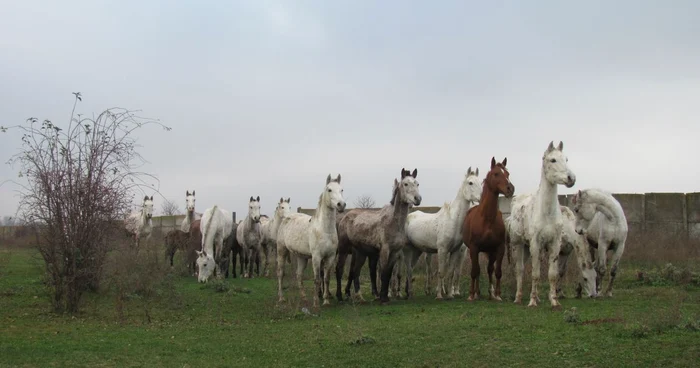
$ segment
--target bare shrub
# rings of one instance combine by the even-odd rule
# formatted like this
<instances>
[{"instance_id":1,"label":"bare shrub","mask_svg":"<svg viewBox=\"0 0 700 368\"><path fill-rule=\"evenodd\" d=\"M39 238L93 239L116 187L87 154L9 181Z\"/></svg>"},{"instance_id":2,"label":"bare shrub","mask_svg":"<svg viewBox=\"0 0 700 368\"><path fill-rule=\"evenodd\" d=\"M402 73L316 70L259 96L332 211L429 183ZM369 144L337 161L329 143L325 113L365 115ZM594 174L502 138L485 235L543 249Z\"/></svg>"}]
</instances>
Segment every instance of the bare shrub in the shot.
<instances>
[{"instance_id":1,"label":"bare shrub","mask_svg":"<svg viewBox=\"0 0 700 368\"><path fill-rule=\"evenodd\" d=\"M179 215L181 212L179 206L174 202L166 199L167 200L164 200L161 207L164 216L170 216Z\"/></svg>"},{"instance_id":2,"label":"bare shrub","mask_svg":"<svg viewBox=\"0 0 700 368\"><path fill-rule=\"evenodd\" d=\"M137 249L133 249L128 242L121 242L113 252L105 267L105 283L114 296L115 300L115 307L117 316L122 323L127 320L129 306L134 306L143 313L143 317L146 323L151 323L154 305L168 305L174 308L180 306L182 302L180 296L175 287L176 272L170 269L168 261L164 258L157 242L148 246Z\"/></svg>"},{"instance_id":3,"label":"bare shrub","mask_svg":"<svg viewBox=\"0 0 700 368\"><path fill-rule=\"evenodd\" d=\"M147 184L146 180L154 177L136 170L143 160L136 150L136 141L133 137L133 132L146 125L155 124L170 130L159 123L141 118L132 111L116 108L106 110L93 118L87 118L75 113L76 106L82 98L79 92L74 94L75 100L68 125L60 126L49 120L27 119L25 124L9 127L0 127L0 131L16 130L22 133L20 151L9 160L10 165L19 166L20 182L16 182L20 196L19 216L23 223L33 226L36 231L38 249L44 261L52 295L52 303L55 311L78 312L81 295L87 290L98 286L109 244L109 234L116 234L130 207L132 190Z\"/></svg>"},{"instance_id":4,"label":"bare shrub","mask_svg":"<svg viewBox=\"0 0 700 368\"><path fill-rule=\"evenodd\" d=\"M355 208L374 208L376 203L374 199L369 195L360 195L354 202Z\"/></svg>"}]
</instances>

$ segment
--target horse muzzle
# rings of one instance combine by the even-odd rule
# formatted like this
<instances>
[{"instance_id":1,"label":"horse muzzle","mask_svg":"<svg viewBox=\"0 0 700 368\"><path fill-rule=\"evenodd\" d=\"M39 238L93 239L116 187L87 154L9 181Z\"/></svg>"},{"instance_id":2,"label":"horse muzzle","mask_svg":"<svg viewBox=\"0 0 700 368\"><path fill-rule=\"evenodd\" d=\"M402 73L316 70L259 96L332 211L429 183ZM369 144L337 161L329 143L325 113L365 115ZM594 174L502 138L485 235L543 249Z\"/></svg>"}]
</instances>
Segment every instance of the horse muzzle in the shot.
<instances>
[{"instance_id":1,"label":"horse muzzle","mask_svg":"<svg viewBox=\"0 0 700 368\"><path fill-rule=\"evenodd\" d=\"M422 197L419 195L417 196L416 196L413 202L415 203L412 203L416 206L420 206L420 205L422 201Z\"/></svg>"},{"instance_id":2,"label":"horse muzzle","mask_svg":"<svg viewBox=\"0 0 700 368\"><path fill-rule=\"evenodd\" d=\"M575 185L576 181L576 177L572 175L568 175L567 177L567 181L566 181L565 185L567 188L571 188Z\"/></svg>"},{"instance_id":3,"label":"horse muzzle","mask_svg":"<svg viewBox=\"0 0 700 368\"><path fill-rule=\"evenodd\" d=\"M343 213L346 207L346 202L342 201L344 202L339 202L336 207L337 207L337 211Z\"/></svg>"},{"instance_id":4,"label":"horse muzzle","mask_svg":"<svg viewBox=\"0 0 700 368\"><path fill-rule=\"evenodd\" d=\"M509 183L506 187L506 191L504 192L504 196L508 198L511 198L514 194L515 190L514 185Z\"/></svg>"}]
</instances>

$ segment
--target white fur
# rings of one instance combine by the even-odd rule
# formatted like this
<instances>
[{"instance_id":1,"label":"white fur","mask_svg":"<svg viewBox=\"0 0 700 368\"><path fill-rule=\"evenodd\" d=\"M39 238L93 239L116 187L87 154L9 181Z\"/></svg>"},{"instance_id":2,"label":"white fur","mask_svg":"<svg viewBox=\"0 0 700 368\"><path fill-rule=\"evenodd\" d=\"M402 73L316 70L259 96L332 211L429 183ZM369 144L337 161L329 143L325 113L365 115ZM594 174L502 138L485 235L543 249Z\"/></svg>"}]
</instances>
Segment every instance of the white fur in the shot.
<instances>
[{"instance_id":1,"label":"white fur","mask_svg":"<svg viewBox=\"0 0 700 368\"><path fill-rule=\"evenodd\" d=\"M129 233L133 234L135 245L138 247L142 238L146 238L147 241L150 240L152 231L152 219L154 203L153 202L153 197L148 197L146 196L142 204L142 209L139 211L131 213L125 220L125 228Z\"/></svg>"},{"instance_id":2,"label":"white fur","mask_svg":"<svg viewBox=\"0 0 700 368\"><path fill-rule=\"evenodd\" d=\"M569 208L565 206L560 206L561 211L563 218L562 241L559 258L559 281L557 290L557 294L561 297L561 279L565 273L568 259L572 252L575 252L576 258L576 263L581 273L577 288L579 292L583 291L588 297L595 297L597 292L596 287L596 274L588 247L587 243L582 235L578 234L575 230L576 219L573 211Z\"/></svg>"},{"instance_id":3,"label":"white fur","mask_svg":"<svg viewBox=\"0 0 700 368\"><path fill-rule=\"evenodd\" d=\"M525 251L528 246L532 262L532 286L529 306L533 307L537 306L538 296L538 285L540 277L540 252L547 251L549 260L549 275L550 288L549 299L552 307L560 307L556 293L556 286L558 279L558 258L560 250L563 225L563 219L558 200L558 185L565 185L571 188L575 183L575 174L568 168L567 159L563 152L563 141L556 149L551 141L542 158L541 180L539 188L535 194L520 195L513 198L510 216L506 222L506 226L515 257L517 288L515 302L520 303L522 299L522 281L524 269Z\"/></svg>"},{"instance_id":4,"label":"white fur","mask_svg":"<svg viewBox=\"0 0 700 368\"><path fill-rule=\"evenodd\" d=\"M422 253L437 253L439 266L438 268L437 299L442 299L445 291L446 279L449 275L450 284L447 288L447 298L453 298L455 291L459 292L459 281L457 271L462 265L466 253L462 248L462 227L468 210L479 201L482 191L481 182L478 178L478 169L473 173L470 166L455 198L451 203L445 203L437 213L428 214L421 211L416 211L409 214L407 219L406 230L409 243L404 249L407 275L406 280L408 293L412 296L412 271L413 267ZM430 257L426 257L426 261L430 262ZM431 272L428 267L427 272Z\"/></svg>"},{"instance_id":5,"label":"white fur","mask_svg":"<svg viewBox=\"0 0 700 368\"><path fill-rule=\"evenodd\" d=\"M330 305L330 293L329 286L330 276L335 266L338 243L338 234L336 228L336 215L338 210L343 211L345 207L345 202L342 195L343 189L340 183L340 174L334 181L329 174L319 200L314 217L299 213L294 213L283 219L277 233L277 260L278 292L279 300L283 302L282 284L284 272L284 261L288 254L297 259L297 281L301 297L305 297L302 282L302 276L308 260L311 259L313 268L315 281L314 306L318 306L319 301L318 295L320 290L323 290L323 305ZM324 267L324 280L321 280L321 267Z\"/></svg>"},{"instance_id":6,"label":"white fur","mask_svg":"<svg viewBox=\"0 0 700 368\"><path fill-rule=\"evenodd\" d=\"M198 257L197 262L198 272L198 282L207 282L210 276L216 271L216 276L220 278L221 273L217 264L216 260L220 255L224 240L231 234L233 227L232 213L230 211L214 206L215 207L206 209L202 215L200 227L202 232L202 251L197 251Z\"/></svg>"},{"instance_id":7,"label":"white fur","mask_svg":"<svg viewBox=\"0 0 700 368\"><path fill-rule=\"evenodd\" d=\"M192 222L196 220L201 218L201 216L195 212L195 206L196 200L195 195L195 191L192 192L186 191L186 215L181 224L180 229L183 232L188 233Z\"/></svg>"},{"instance_id":8,"label":"white fur","mask_svg":"<svg viewBox=\"0 0 700 368\"><path fill-rule=\"evenodd\" d=\"M265 255L267 260L269 258L271 262L276 262L277 244L277 235L279 227L283 219L291 214L290 198L285 199L281 198L274 212L273 217L265 222L261 221L262 243L264 249L266 253ZM271 264L268 269L268 263L266 260L265 267L265 277L269 276L269 270L275 266Z\"/></svg>"},{"instance_id":9,"label":"white fur","mask_svg":"<svg viewBox=\"0 0 700 368\"><path fill-rule=\"evenodd\" d=\"M607 252L612 251L610 274L609 282L605 292L606 296L612 297L613 282L616 276L620 259L624 251L628 230L627 220L621 205L611 194L597 189L587 189L576 193L574 211L576 215L576 232L584 234L588 243L598 245L594 264L597 274L597 291L601 292L602 282L606 272ZM591 246L591 252L596 251Z\"/></svg>"},{"instance_id":10,"label":"white fur","mask_svg":"<svg viewBox=\"0 0 700 368\"><path fill-rule=\"evenodd\" d=\"M256 257L262 253L262 235L260 223L260 197L254 198L250 196L248 214L237 229L236 236L238 242L243 249L245 258L248 265L244 271L244 278L253 278L253 267ZM266 269L269 260L266 257L265 264Z\"/></svg>"}]
</instances>

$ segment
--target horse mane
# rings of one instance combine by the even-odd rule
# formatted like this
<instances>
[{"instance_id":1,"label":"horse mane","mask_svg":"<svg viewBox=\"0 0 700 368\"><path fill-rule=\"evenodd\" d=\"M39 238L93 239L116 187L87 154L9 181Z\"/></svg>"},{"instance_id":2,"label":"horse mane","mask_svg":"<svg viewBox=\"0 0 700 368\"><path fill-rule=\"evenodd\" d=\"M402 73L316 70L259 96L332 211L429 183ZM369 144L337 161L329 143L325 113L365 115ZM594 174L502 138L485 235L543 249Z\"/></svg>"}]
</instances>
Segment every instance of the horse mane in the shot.
<instances>
[{"instance_id":1,"label":"horse mane","mask_svg":"<svg viewBox=\"0 0 700 368\"><path fill-rule=\"evenodd\" d=\"M396 199L399 194L399 190L400 182L399 185L393 185L392 199L390 200L390 204L393 206L395 203Z\"/></svg>"}]
</instances>

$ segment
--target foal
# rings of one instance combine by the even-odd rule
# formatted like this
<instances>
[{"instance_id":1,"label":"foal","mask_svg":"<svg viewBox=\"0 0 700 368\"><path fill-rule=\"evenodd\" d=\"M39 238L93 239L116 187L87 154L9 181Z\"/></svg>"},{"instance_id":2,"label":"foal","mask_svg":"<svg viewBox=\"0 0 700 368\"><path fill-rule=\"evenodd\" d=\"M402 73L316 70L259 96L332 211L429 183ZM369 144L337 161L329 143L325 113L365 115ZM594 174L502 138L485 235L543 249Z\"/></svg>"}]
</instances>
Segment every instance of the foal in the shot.
<instances>
[{"instance_id":1,"label":"foal","mask_svg":"<svg viewBox=\"0 0 700 368\"><path fill-rule=\"evenodd\" d=\"M501 301L501 293L500 282L502 274L502 262L506 247L506 232L502 214L498 207L498 195L503 194L510 199L514 193L514 187L509 178L509 173L506 168L507 157L500 163L496 162L495 157L491 159L491 168L484 181L482 194L479 205L471 208L467 213L464 224L462 236L464 244L468 247L472 264L469 302L479 297L478 277L479 279L480 269L478 256L480 252L486 252L488 256L489 294L492 299ZM494 261L496 268L496 282L495 293L492 278L494 267Z\"/></svg>"}]
</instances>

